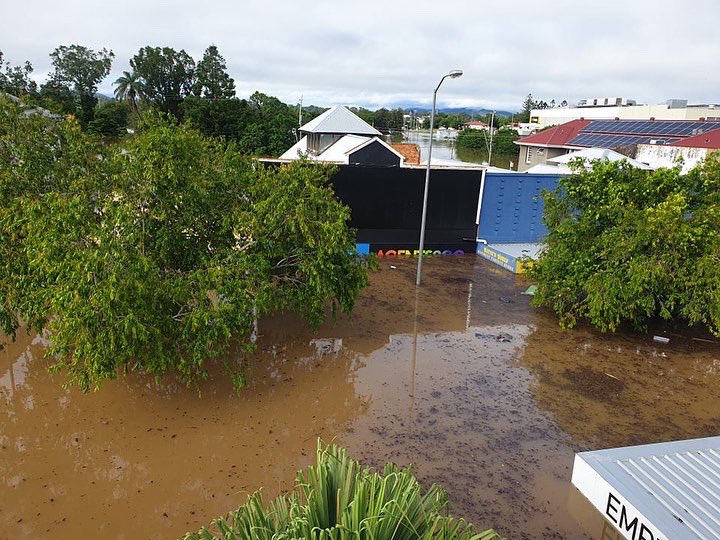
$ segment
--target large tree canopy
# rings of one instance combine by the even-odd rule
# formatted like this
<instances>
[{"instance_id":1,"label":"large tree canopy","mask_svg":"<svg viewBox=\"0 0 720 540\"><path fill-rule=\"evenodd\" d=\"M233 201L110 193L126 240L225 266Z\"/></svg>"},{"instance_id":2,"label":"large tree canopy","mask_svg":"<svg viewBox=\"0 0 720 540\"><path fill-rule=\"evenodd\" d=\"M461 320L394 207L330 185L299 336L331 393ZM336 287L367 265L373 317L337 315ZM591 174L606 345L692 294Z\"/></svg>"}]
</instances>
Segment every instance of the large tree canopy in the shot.
<instances>
[{"instance_id":1,"label":"large tree canopy","mask_svg":"<svg viewBox=\"0 0 720 540\"><path fill-rule=\"evenodd\" d=\"M196 80L194 88L194 94L205 98L214 99L225 99L235 97L235 86L234 81L227 72L225 60L215 45L210 45L206 50L201 61L197 64L196 75Z\"/></svg>"},{"instance_id":2,"label":"large tree canopy","mask_svg":"<svg viewBox=\"0 0 720 540\"><path fill-rule=\"evenodd\" d=\"M161 111L171 114L177 118L181 116L181 104L184 98L190 94L194 84L195 64L191 56L183 50L177 51L169 47L155 47L145 46L129 61L134 74L140 79L143 96Z\"/></svg>"},{"instance_id":3,"label":"large tree canopy","mask_svg":"<svg viewBox=\"0 0 720 540\"><path fill-rule=\"evenodd\" d=\"M8 62L4 61L3 52L0 50L0 91L8 93L17 97L29 94L33 94L37 92L37 84L31 77L33 70L32 64L26 60L23 66L13 66Z\"/></svg>"},{"instance_id":4,"label":"large tree canopy","mask_svg":"<svg viewBox=\"0 0 720 540\"><path fill-rule=\"evenodd\" d=\"M93 119L97 99L95 96L98 84L109 74L114 53L105 49L97 51L78 45L57 47L50 55L54 69L51 75L51 80L54 86L67 88L76 94L78 102L78 117L84 125Z\"/></svg>"},{"instance_id":5,"label":"large tree canopy","mask_svg":"<svg viewBox=\"0 0 720 540\"><path fill-rule=\"evenodd\" d=\"M0 325L11 336L23 320L31 329L50 331L52 344L46 354L55 369L66 369L72 382L85 389L128 369L159 375L172 372L188 383L204 376L206 359L223 353L234 336L247 348L254 321L265 313L294 309L316 324L323 319L329 301L333 309L350 310L367 278L365 264L354 255L353 235L346 225L350 210L339 203L327 181L332 170L303 162L270 169L243 157L231 146L221 145L188 128L150 114L141 134L107 148L94 144L72 121L58 122L37 115L23 116L11 102L0 97Z\"/></svg>"},{"instance_id":6,"label":"large tree canopy","mask_svg":"<svg viewBox=\"0 0 720 540\"><path fill-rule=\"evenodd\" d=\"M692 325L703 324L716 334L720 334L720 160L710 156L705 164L683 175L678 168L647 172L622 163L597 162L590 171L579 165L574 175L561 178L556 192L545 194L545 222L548 227L547 247L533 267L533 275L539 281L534 304L551 308L560 316L561 325L572 326L584 318L603 330L615 330L624 322L643 329L650 320L657 317L683 320Z\"/></svg>"}]
</instances>

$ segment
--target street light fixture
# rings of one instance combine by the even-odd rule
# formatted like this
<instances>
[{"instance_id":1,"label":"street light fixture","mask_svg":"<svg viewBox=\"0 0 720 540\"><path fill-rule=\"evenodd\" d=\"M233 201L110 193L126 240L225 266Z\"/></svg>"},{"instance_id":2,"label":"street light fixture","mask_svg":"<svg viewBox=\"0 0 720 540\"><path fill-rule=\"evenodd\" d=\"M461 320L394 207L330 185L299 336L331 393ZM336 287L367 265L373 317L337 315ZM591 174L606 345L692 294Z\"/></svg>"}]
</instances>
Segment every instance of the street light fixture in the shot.
<instances>
[{"instance_id":1,"label":"street light fixture","mask_svg":"<svg viewBox=\"0 0 720 540\"><path fill-rule=\"evenodd\" d=\"M430 136L426 172L423 201L423 205L420 236L416 284L419 288L421 284L422 262L424 246L428 196L431 164L433 139L434 119L435 114L437 93L444 80L449 77L454 79L462 76L463 70L453 70L443 76L434 91L430 126Z\"/></svg>"}]
</instances>

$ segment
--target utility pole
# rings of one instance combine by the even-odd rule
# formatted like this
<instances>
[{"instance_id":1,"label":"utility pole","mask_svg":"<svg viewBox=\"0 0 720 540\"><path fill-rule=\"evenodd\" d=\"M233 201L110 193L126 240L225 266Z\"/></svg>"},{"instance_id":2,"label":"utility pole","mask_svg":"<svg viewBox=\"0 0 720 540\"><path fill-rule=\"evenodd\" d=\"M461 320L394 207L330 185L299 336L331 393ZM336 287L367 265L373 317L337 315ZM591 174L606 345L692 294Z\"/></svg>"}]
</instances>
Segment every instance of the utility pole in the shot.
<instances>
[{"instance_id":1,"label":"utility pole","mask_svg":"<svg viewBox=\"0 0 720 540\"><path fill-rule=\"evenodd\" d=\"M302 125L302 109L303 99L303 95L301 94L300 102L299 107L299 113L298 126L301 127Z\"/></svg>"},{"instance_id":2,"label":"utility pole","mask_svg":"<svg viewBox=\"0 0 720 540\"><path fill-rule=\"evenodd\" d=\"M495 111L493 111L491 116L490 129L490 142L488 156L488 166L491 166L492 149L493 143L493 127L494 121Z\"/></svg>"}]
</instances>

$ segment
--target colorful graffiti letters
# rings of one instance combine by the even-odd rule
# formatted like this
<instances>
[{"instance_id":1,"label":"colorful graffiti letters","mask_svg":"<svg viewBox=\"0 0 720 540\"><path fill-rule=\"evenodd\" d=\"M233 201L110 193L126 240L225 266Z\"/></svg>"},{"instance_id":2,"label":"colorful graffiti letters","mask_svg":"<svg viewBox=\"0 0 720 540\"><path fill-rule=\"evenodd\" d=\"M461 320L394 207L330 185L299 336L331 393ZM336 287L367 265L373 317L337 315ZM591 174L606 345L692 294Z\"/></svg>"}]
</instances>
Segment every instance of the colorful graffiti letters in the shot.
<instances>
[{"instance_id":1,"label":"colorful graffiti letters","mask_svg":"<svg viewBox=\"0 0 720 540\"><path fill-rule=\"evenodd\" d=\"M377 257L398 257L405 256L416 257L420 254L420 250L391 249L387 250L377 250ZM423 256L436 256L440 255L444 256L449 255L465 255L464 250L442 250L444 251L436 250L423 250Z\"/></svg>"}]
</instances>

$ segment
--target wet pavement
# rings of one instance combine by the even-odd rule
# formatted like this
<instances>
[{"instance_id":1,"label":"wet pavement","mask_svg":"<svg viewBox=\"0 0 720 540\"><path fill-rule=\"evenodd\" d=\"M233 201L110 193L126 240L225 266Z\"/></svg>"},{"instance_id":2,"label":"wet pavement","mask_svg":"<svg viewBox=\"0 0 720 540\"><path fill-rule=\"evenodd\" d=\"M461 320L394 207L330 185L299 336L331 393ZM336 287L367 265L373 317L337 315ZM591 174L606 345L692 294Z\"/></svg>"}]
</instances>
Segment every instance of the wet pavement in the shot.
<instances>
[{"instance_id":1,"label":"wet pavement","mask_svg":"<svg viewBox=\"0 0 720 540\"><path fill-rule=\"evenodd\" d=\"M450 494L453 512L483 527L494 527L509 538L601 538L608 532L601 517L569 483L574 451L714 435L720 433L720 345L672 335L670 344L657 344L648 335L603 335L588 329L561 330L552 316L529 307L525 281L471 256L428 259L424 267L424 285L418 294L414 286L414 259L382 260L351 319L326 324L316 333L291 315L261 321L258 353L248 360L248 386L238 397L219 366L201 386L201 395L170 380L160 383L136 374L103 384L100 391L88 394L62 389L63 374L50 375L44 367L42 338L23 335L0 354L0 538L48 537L175 538L244 502L247 493L263 486L268 497L291 486L295 471L313 461L316 437L343 444L366 465L379 466L388 461L413 465L420 481L441 483Z\"/></svg>"}]
</instances>

